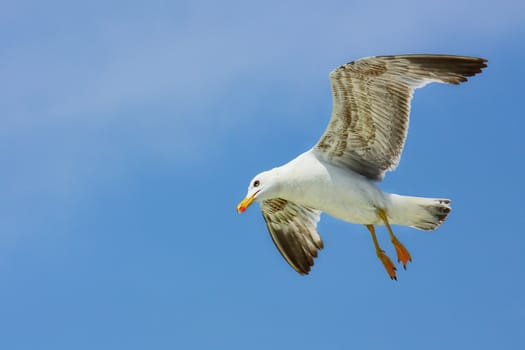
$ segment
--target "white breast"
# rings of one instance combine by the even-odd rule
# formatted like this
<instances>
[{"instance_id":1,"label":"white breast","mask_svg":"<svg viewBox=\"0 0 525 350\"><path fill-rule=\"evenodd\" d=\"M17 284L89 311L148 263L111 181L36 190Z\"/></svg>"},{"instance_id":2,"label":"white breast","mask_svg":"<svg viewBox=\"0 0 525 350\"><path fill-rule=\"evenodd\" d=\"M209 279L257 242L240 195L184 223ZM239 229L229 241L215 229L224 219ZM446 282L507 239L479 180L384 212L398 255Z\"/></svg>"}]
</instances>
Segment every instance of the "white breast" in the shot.
<instances>
[{"instance_id":1,"label":"white breast","mask_svg":"<svg viewBox=\"0 0 525 350\"><path fill-rule=\"evenodd\" d=\"M372 224L379 223L376 213L376 208L386 208L386 195L370 180L348 169L338 167L320 160L310 151L304 153L285 165L281 169L285 183L283 184L281 196L285 199L319 210L344 221L362 224Z\"/></svg>"}]
</instances>

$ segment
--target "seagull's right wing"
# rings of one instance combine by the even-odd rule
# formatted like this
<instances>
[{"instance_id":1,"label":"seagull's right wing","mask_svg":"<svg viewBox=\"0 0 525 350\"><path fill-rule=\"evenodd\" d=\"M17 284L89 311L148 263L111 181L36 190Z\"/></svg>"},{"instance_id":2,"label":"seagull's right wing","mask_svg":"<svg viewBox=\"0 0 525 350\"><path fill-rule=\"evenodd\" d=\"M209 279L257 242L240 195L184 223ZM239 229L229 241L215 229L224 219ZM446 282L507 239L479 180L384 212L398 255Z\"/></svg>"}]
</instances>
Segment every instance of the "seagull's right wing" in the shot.
<instances>
[{"instance_id":1,"label":"seagull's right wing","mask_svg":"<svg viewBox=\"0 0 525 350\"><path fill-rule=\"evenodd\" d=\"M308 274L310 268L314 263L313 259L317 256L317 251L323 248L323 242L317 230L317 224L320 218L320 211L305 207L280 198L266 200L261 202L261 210L274 244L288 263L301 275Z\"/></svg>"}]
</instances>

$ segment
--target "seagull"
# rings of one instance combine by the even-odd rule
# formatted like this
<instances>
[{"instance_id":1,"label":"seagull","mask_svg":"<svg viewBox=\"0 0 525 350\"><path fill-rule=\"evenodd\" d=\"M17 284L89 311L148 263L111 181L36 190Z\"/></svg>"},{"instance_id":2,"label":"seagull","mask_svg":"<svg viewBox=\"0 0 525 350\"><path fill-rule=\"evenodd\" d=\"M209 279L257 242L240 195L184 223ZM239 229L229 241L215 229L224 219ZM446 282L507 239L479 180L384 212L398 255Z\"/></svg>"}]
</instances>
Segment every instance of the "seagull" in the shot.
<instances>
[{"instance_id":1,"label":"seagull","mask_svg":"<svg viewBox=\"0 0 525 350\"><path fill-rule=\"evenodd\" d=\"M397 280L395 265L378 243L375 230L375 225L385 225L397 255L397 260L405 268L412 259L409 252L393 233L391 225L400 225L428 231L436 229L446 218L451 210L450 199L414 197L383 192L377 185L384 177L386 171L393 171L398 165L407 135L411 100L415 90L433 82L452 84L460 84L486 67L486 59L474 57L426 54L366 57L343 65L330 72L333 106L328 126L315 146L284 165L260 173L251 180L246 197L237 205L237 213L243 213L253 202L259 202L267 228L275 245L288 264L301 275L308 274L323 243L317 228L321 212L347 222L365 225L371 235L376 254L391 279Z\"/></svg>"}]
</instances>

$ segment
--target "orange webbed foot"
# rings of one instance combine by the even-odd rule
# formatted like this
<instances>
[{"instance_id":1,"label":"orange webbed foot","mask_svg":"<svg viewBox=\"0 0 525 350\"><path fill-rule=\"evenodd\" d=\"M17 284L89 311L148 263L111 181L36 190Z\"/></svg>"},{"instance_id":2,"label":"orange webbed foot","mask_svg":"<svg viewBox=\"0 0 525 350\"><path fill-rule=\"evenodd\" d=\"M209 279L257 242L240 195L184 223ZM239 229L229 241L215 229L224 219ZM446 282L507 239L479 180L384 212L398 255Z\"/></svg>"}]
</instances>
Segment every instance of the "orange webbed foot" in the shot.
<instances>
[{"instance_id":1,"label":"orange webbed foot","mask_svg":"<svg viewBox=\"0 0 525 350\"><path fill-rule=\"evenodd\" d=\"M396 272L396 268L393 262L383 250L378 250L377 253L378 258L380 259L386 270L389 276L392 280L397 280Z\"/></svg>"},{"instance_id":2,"label":"orange webbed foot","mask_svg":"<svg viewBox=\"0 0 525 350\"><path fill-rule=\"evenodd\" d=\"M411 256L408 250L404 246L396 237L393 232L389 223L387 213L382 209L377 209L377 213L384 223L388 231L391 238L391 241L395 247L398 261L402 263L404 269L406 270L406 264L410 261L412 261Z\"/></svg>"},{"instance_id":3,"label":"orange webbed foot","mask_svg":"<svg viewBox=\"0 0 525 350\"><path fill-rule=\"evenodd\" d=\"M378 257L384 266L389 276L392 280L397 280L396 272L396 268L393 262L392 261L380 247L376 236L375 229L373 225L365 225L371 234L376 252L377 257Z\"/></svg>"},{"instance_id":4,"label":"orange webbed foot","mask_svg":"<svg viewBox=\"0 0 525 350\"><path fill-rule=\"evenodd\" d=\"M397 256L397 260L402 263L404 269L406 270L406 266L408 262L411 262L412 260L411 256L409 252L401 242L395 238L391 240L395 248Z\"/></svg>"}]
</instances>

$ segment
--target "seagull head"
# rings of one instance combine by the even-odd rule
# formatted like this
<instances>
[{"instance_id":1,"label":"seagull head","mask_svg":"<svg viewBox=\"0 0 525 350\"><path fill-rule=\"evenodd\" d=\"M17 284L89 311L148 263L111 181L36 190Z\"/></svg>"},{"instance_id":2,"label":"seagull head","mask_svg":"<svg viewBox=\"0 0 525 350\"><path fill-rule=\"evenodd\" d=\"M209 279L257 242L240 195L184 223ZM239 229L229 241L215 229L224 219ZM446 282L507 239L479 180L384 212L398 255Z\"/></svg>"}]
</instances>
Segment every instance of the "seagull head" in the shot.
<instances>
[{"instance_id":1,"label":"seagull head","mask_svg":"<svg viewBox=\"0 0 525 350\"><path fill-rule=\"evenodd\" d=\"M243 213L253 202L258 201L264 200L276 197L277 192L279 188L278 177L276 173L276 169L271 169L273 170L263 172L257 175L251 180L249 185L247 194L245 198L238 204L237 209L238 213Z\"/></svg>"}]
</instances>

